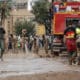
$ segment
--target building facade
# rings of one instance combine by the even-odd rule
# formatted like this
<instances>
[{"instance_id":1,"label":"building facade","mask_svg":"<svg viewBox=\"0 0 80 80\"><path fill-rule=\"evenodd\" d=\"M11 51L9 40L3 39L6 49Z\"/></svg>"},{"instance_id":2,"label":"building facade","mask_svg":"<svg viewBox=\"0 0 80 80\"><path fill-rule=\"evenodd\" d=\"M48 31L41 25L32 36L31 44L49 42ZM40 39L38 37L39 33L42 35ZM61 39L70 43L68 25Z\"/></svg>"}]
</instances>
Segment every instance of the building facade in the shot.
<instances>
[{"instance_id":1,"label":"building facade","mask_svg":"<svg viewBox=\"0 0 80 80\"><path fill-rule=\"evenodd\" d=\"M28 21L34 18L34 16L30 11L29 9L28 9L30 5L28 5L29 1L27 0L13 0L12 9L10 13L10 15L5 21L4 27L6 31L6 36L8 36L10 34L15 34L15 30L14 26L16 21L23 20L28 20Z\"/></svg>"},{"instance_id":2,"label":"building facade","mask_svg":"<svg viewBox=\"0 0 80 80\"><path fill-rule=\"evenodd\" d=\"M4 27L6 31L7 36L9 34L14 34L15 32L14 26L16 21L21 20L30 20L34 18L34 15L29 11L32 10L32 5L34 5L34 2L39 0L12 0L12 12L11 10L10 15L5 21ZM56 1L80 1L78 0L53 0ZM49 0L50 3L52 0Z\"/></svg>"}]
</instances>

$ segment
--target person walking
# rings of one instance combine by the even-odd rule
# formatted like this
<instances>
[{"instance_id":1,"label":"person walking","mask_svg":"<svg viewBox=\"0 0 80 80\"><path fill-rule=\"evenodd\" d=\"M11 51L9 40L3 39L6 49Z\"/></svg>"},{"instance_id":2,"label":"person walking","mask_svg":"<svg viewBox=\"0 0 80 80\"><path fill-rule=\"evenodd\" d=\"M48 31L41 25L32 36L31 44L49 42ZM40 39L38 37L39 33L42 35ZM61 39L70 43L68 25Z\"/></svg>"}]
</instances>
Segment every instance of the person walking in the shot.
<instances>
[{"instance_id":1,"label":"person walking","mask_svg":"<svg viewBox=\"0 0 80 80\"><path fill-rule=\"evenodd\" d=\"M5 31L3 27L1 25L0 28L0 57L2 62L3 60L3 55L5 48L4 43L5 45L5 38L4 40Z\"/></svg>"},{"instance_id":2,"label":"person walking","mask_svg":"<svg viewBox=\"0 0 80 80\"><path fill-rule=\"evenodd\" d=\"M80 21L79 21L77 26L76 29L77 38L76 43L77 41L77 46L78 58L78 65L80 65Z\"/></svg>"},{"instance_id":3,"label":"person walking","mask_svg":"<svg viewBox=\"0 0 80 80\"><path fill-rule=\"evenodd\" d=\"M32 35L29 37L28 46L29 51L32 51L32 48L34 39Z\"/></svg>"},{"instance_id":4,"label":"person walking","mask_svg":"<svg viewBox=\"0 0 80 80\"><path fill-rule=\"evenodd\" d=\"M10 34L8 40L8 50L11 50L12 52L13 46L13 36L14 35Z\"/></svg>"},{"instance_id":5,"label":"person walking","mask_svg":"<svg viewBox=\"0 0 80 80\"><path fill-rule=\"evenodd\" d=\"M44 45L45 53L48 54L48 53L49 41L47 37L45 39Z\"/></svg>"},{"instance_id":6,"label":"person walking","mask_svg":"<svg viewBox=\"0 0 80 80\"><path fill-rule=\"evenodd\" d=\"M28 38L26 38L25 41L25 50L26 54L29 54L28 43Z\"/></svg>"},{"instance_id":7,"label":"person walking","mask_svg":"<svg viewBox=\"0 0 80 80\"><path fill-rule=\"evenodd\" d=\"M36 36L35 35L33 43L34 49L34 51L37 55L39 52L39 38L40 37Z\"/></svg>"},{"instance_id":8,"label":"person walking","mask_svg":"<svg viewBox=\"0 0 80 80\"><path fill-rule=\"evenodd\" d=\"M77 39L77 43L78 51L80 51L80 21L79 21L77 26L76 29Z\"/></svg>"},{"instance_id":9,"label":"person walking","mask_svg":"<svg viewBox=\"0 0 80 80\"><path fill-rule=\"evenodd\" d=\"M75 61L76 55L77 57L77 53L76 50L77 52L76 39L76 32L75 27L72 26L72 23L70 23L66 29L64 31L64 42L66 45L69 57L69 64L72 65L72 63L76 62Z\"/></svg>"}]
</instances>

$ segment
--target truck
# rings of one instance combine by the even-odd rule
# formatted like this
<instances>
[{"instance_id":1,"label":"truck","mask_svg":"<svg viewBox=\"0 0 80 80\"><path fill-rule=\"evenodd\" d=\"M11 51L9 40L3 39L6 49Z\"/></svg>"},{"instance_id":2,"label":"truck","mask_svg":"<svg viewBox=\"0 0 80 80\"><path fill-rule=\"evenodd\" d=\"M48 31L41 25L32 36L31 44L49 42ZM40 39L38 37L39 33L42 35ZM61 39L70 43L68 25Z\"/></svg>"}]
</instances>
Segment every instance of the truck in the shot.
<instances>
[{"instance_id":1,"label":"truck","mask_svg":"<svg viewBox=\"0 0 80 80\"><path fill-rule=\"evenodd\" d=\"M57 54L62 53L67 51L65 50L67 50L65 45L64 42L63 38L64 36L64 31L67 26L68 28L69 23L72 22L74 27L76 27L78 22L79 20L80 22L80 2L68 2L64 3L54 2L53 4L55 8L56 4L58 7L57 6L58 9L56 10L59 10L53 13L52 28L52 33L54 37L53 40L53 44L52 48L53 46L52 51L54 53L59 53Z\"/></svg>"}]
</instances>

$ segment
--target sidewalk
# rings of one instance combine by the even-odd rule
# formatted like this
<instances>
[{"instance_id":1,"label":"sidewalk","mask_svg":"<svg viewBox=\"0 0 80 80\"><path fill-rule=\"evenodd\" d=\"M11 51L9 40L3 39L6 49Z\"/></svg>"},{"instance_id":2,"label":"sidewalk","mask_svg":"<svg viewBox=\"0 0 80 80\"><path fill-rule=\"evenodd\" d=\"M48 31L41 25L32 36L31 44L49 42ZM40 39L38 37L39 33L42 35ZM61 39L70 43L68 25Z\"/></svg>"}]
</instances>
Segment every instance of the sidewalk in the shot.
<instances>
[{"instance_id":1,"label":"sidewalk","mask_svg":"<svg viewBox=\"0 0 80 80\"><path fill-rule=\"evenodd\" d=\"M54 73L63 72L61 73L68 72L73 72L71 71L76 72L80 72L80 68L79 67L74 65L75 66L69 66L68 64L64 64L62 63L62 59L58 58L41 58L39 57L35 54L31 53L27 54L20 53L18 54L5 54L4 56L4 60L2 63L0 60L0 77L2 78L12 76L19 76L24 75L22 76L27 75L40 74L52 72Z\"/></svg>"},{"instance_id":2,"label":"sidewalk","mask_svg":"<svg viewBox=\"0 0 80 80\"><path fill-rule=\"evenodd\" d=\"M53 78L54 76L54 80L58 80L60 78L60 74L62 77L63 75L67 78L69 76L71 75L71 79L69 80L78 80L80 79L73 79L74 75L76 76L80 76L80 67L76 66L77 65L70 66L67 64L62 63L67 60L60 58L49 58L45 57L41 58L37 55L33 53L29 52L31 53L26 53L28 54L24 53L12 54L8 53L7 55L7 52L4 56L4 60L2 63L0 60L0 80L53 80L52 76ZM44 76L48 76L48 79L44 79L47 78ZM55 74L57 78L58 77L58 78L55 79ZM64 80L64 79L60 79L63 80ZM66 79L67 80L68 80L70 79ZM67 77L65 76L67 75ZM58 72L58 75L57 74Z\"/></svg>"}]
</instances>

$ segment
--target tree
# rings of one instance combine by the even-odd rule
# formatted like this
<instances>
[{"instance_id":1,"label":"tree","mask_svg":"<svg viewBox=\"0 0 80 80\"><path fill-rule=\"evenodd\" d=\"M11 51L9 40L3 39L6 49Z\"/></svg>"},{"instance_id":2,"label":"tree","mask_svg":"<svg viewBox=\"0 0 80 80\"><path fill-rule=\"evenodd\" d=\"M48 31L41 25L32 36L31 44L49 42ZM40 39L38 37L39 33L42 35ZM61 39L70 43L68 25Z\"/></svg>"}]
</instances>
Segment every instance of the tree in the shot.
<instances>
[{"instance_id":1,"label":"tree","mask_svg":"<svg viewBox=\"0 0 80 80\"><path fill-rule=\"evenodd\" d=\"M34 24L30 21L16 21L14 28L15 26L15 32L17 35L21 35L22 34L22 30L25 29L27 30L27 34L32 34L33 36L34 32Z\"/></svg>"},{"instance_id":2,"label":"tree","mask_svg":"<svg viewBox=\"0 0 80 80\"><path fill-rule=\"evenodd\" d=\"M13 0L2 0L4 1L0 1L0 7L1 19L1 25L4 24L5 18L7 18L8 15L9 17L10 13L9 13L11 9L11 1Z\"/></svg>"},{"instance_id":3,"label":"tree","mask_svg":"<svg viewBox=\"0 0 80 80\"><path fill-rule=\"evenodd\" d=\"M32 12L35 16L35 19L33 19L39 23L43 24L47 27L45 27L48 32L50 30L48 30L50 26L51 25L46 25L49 24L50 23L50 18L49 14L50 16L49 12L50 4L48 1L49 0L38 0L40 1L36 1L32 8L33 8L32 11ZM49 22L49 23L48 23L48 22Z\"/></svg>"},{"instance_id":4,"label":"tree","mask_svg":"<svg viewBox=\"0 0 80 80\"><path fill-rule=\"evenodd\" d=\"M35 15L35 19L37 22L45 24L46 17L47 19L48 17L48 13L47 15L49 8L49 4L48 0L39 0L41 1L36 1L32 8L33 8L32 13Z\"/></svg>"}]
</instances>

